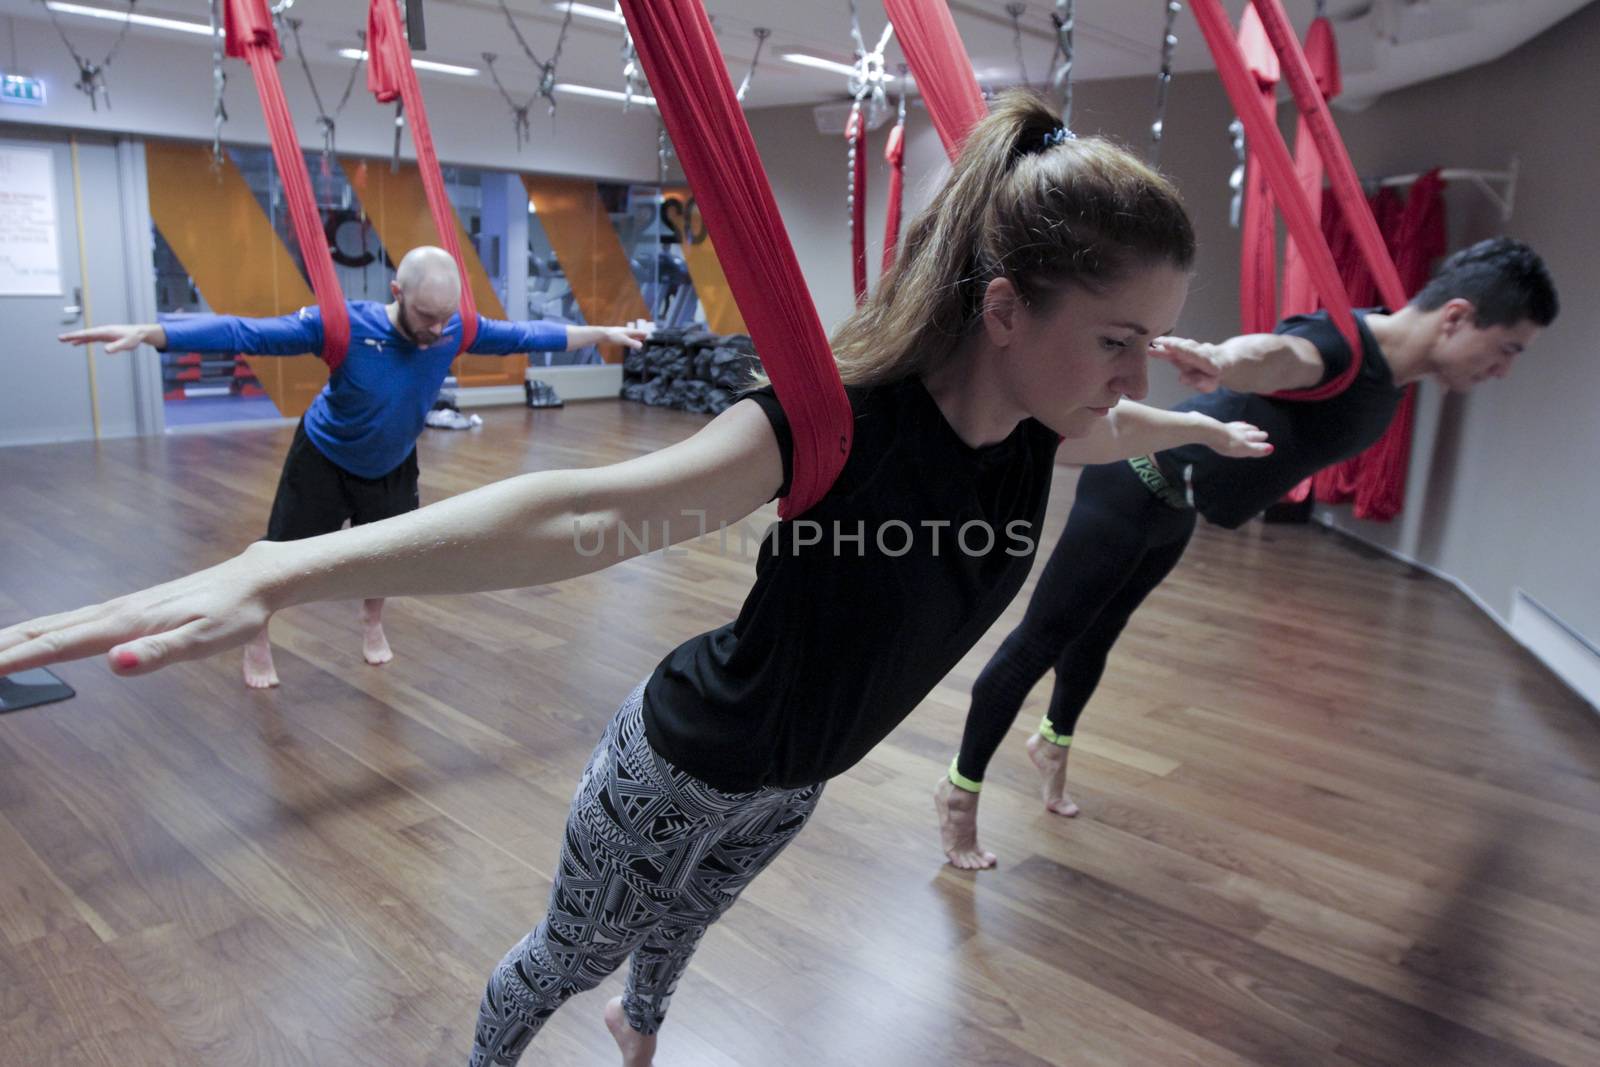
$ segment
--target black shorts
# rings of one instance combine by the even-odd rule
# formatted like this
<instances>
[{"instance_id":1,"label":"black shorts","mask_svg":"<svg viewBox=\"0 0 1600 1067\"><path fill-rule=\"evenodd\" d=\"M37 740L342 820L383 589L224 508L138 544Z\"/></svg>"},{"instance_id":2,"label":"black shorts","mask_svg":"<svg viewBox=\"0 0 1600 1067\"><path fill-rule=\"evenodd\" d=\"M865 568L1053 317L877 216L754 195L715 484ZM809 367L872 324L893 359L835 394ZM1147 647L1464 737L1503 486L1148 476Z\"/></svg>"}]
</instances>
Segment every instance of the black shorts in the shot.
<instances>
[{"instance_id":1,"label":"black shorts","mask_svg":"<svg viewBox=\"0 0 1600 1067\"><path fill-rule=\"evenodd\" d=\"M290 541L337 531L347 519L352 526L375 522L419 508L418 483L419 471L415 448L399 466L378 478L370 479L351 474L325 457L309 439L302 419L288 451L272 507L265 540Z\"/></svg>"}]
</instances>

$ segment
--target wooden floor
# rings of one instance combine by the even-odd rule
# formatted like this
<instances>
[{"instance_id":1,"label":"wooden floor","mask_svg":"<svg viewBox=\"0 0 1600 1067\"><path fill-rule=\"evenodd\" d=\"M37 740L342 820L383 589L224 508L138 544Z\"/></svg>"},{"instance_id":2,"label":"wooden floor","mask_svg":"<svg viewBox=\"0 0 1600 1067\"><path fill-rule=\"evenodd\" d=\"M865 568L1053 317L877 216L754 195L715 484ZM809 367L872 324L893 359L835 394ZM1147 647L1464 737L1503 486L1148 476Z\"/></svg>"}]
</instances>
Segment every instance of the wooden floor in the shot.
<instances>
[{"instance_id":1,"label":"wooden floor","mask_svg":"<svg viewBox=\"0 0 1600 1067\"><path fill-rule=\"evenodd\" d=\"M1600 1062L1600 721L1454 592L1316 529L1253 527L1234 533L1202 529L1187 559L1130 626L1073 751L1076 821L1041 812L1021 744L1049 692L1042 684L992 772L983 819L1002 866L974 876L942 867L929 795L954 749L971 679L1018 616L1027 593L917 713L863 764L830 786L814 824L708 937L675 1001L658 1060L663 1067L1278 1064L1505 1065ZM62 668L78 699L0 717L0 1065L382 1065L463 1063L487 971L541 914L566 805L588 752L617 703L675 642L732 617L753 570L712 547L678 559L648 558L556 588L396 603L389 617L394 664L363 665L354 604L293 609L274 621L281 689L246 692L232 657L118 682L96 661ZM262 531L289 428L0 450L0 617L9 620L102 598L225 558ZM421 446L425 501L518 471L610 461L687 436L700 419L603 401L557 411L493 410L477 433L427 432ZM599 1013L619 977L557 1014L524 1063L585 1065L614 1062ZM1052 540L1071 500L1074 473L1062 467L1050 515Z\"/></svg>"}]
</instances>

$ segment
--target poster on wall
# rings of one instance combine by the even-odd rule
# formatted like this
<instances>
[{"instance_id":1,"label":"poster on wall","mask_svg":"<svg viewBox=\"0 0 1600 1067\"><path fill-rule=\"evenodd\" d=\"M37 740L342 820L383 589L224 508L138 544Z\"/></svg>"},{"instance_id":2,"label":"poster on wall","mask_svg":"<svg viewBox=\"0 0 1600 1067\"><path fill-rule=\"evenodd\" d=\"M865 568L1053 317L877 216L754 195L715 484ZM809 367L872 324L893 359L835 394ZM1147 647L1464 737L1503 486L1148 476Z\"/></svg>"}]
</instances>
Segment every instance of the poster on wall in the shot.
<instances>
[{"instance_id":1,"label":"poster on wall","mask_svg":"<svg viewBox=\"0 0 1600 1067\"><path fill-rule=\"evenodd\" d=\"M51 150L0 146L0 296L62 295L53 159Z\"/></svg>"}]
</instances>

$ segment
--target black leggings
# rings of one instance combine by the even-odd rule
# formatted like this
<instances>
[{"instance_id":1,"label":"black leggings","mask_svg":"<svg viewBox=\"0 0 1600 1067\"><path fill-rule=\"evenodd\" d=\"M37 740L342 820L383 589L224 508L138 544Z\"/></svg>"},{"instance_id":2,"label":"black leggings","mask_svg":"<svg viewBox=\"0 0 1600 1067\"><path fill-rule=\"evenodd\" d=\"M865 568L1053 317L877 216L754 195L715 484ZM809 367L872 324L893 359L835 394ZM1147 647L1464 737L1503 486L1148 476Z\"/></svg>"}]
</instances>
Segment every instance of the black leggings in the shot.
<instances>
[{"instance_id":1,"label":"black leggings","mask_svg":"<svg viewBox=\"0 0 1600 1067\"><path fill-rule=\"evenodd\" d=\"M1148 490L1128 462L1086 467L1082 473L1067 524L1044 569L1020 626L1008 636L976 681L956 767L962 777L979 782L1033 686L1053 663L1057 677L1047 718L1053 732L1068 737L1101 678L1109 651L1134 611L1167 576L1182 556L1195 527L1196 512L1164 503Z\"/></svg>"}]
</instances>

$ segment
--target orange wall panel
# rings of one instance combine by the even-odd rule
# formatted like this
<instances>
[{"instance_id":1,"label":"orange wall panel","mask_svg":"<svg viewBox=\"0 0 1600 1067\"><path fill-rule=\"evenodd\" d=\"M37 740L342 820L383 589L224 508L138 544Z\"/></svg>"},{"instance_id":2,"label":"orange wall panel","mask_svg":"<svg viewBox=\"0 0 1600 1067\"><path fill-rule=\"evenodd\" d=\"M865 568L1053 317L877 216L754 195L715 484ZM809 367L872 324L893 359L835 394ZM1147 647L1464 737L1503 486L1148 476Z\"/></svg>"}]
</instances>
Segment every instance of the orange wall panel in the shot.
<instances>
[{"instance_id":1,"label":"orange wall panel","mask_svg":"<svg viewBox=\"0 0 1600 1067\"><path fill-rule=\"evenodd\" d=\"M553 249L586 322L592 325L615 325L650 317L626 252L601 201L595 181L525 174L523 180L539 221ZM605 362L621 362L621 346L605 345L601 349Z\"/></svg>"},{"instance_id":2,"label":"orange wall panel","mask_svg":"<svg viewBox=\"0 0 1600 1067\"><path fill-rule=\"evenodd\" d=\"M316 301L294 260L231 160L214 170L209 146L148 140L145 149L152 221L195 283L208 305L217 313L254 317L288 314ZM292 418L304 413L327 380L326 365L315 355L289 357L247 357L250 366L281 413Z\"/></svg>"},{"instance_id":3,"label":"orange wall panel","mask_svg":"<svg viewBox=\"0 0 1600 1067\"><path fill-rule=\"evenodd\" d=\"M402 163L397 173L385 162L346 161L343 165L350 182L391 259L398 262L405 252L420 245L440 245L441 239L430 214L420 173L414 163ZM453 367L461 386L518 385L523 381L527 361L524 357L462 356ZM455 221L472 291L479 313L488 317L506 319L506 312L468 235L457 217Z\"/></svg>"},{"instance_id":4,"label":"orange wall panel","mask_svg":"<svg viewBox=\"0 0 1600 1067\"><path fill-rule=\"evenodd\" d=\"M736 304L712 242L688 189L680 187L663 190L665 198L678 204L675 211L669 202L667 218L681 237L686 265L705 313L708 327L718 334L747 333L747 328Z\"/></svg>"}]
</instances>

